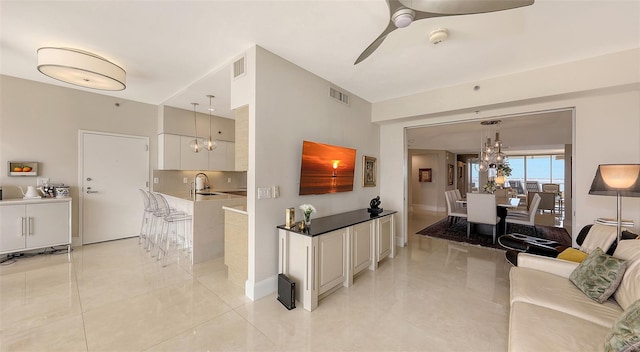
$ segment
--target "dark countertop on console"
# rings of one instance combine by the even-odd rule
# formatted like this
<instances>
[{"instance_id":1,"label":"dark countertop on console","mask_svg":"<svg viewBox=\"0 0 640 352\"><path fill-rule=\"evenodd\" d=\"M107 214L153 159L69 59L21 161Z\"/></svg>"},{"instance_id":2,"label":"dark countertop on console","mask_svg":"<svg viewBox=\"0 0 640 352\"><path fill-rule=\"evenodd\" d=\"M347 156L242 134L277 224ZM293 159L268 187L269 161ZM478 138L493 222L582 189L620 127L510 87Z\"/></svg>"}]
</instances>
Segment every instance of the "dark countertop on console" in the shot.
<instances>
[{"instance_id":1,"label":"dark countertop on console","mask_svg":"<svg viewBox=\"0 0 640 352\"><path fill-rule=\"evenodd\" d=\"M284 225L277 226L278 229L285 230L312 237L320 235L367 221L378 218L397 213L397 211L389 210L385 210L377 215L371 215L366 208L353 211L317 218L311 218L311 224L303 230L301 231L297 222L293 228L288 228Z\"/></svg>"}]
</instances>

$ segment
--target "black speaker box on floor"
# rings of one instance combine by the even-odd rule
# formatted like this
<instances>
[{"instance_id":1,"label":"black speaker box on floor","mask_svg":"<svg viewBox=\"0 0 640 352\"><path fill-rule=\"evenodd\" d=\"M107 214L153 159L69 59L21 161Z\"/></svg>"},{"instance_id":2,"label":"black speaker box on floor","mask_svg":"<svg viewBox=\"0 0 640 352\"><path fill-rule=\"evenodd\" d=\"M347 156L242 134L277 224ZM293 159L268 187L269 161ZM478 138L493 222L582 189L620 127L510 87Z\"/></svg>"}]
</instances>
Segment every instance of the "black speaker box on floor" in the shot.
<instances>
[{"instance_id":1,"label":"black speaker box on floor","mask_svg":"<svg viewBox=\"0 0 640 352\"><path fill-rule=\"evenodd\" d=\"M278 274L278 295L277 300L281 302L288 310L295 309L295 282L291 281L287 276L283 274Z\"/></svg>"}]
</instances>

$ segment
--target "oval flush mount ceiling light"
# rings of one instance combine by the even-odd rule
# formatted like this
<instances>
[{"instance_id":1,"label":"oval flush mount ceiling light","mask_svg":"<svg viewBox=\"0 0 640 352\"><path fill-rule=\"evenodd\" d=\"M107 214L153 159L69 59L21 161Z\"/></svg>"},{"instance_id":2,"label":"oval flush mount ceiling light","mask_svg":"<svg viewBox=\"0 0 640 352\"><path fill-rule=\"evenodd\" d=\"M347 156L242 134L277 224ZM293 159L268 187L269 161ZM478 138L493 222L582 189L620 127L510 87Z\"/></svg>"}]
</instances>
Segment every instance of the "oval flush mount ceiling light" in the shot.
<instances>
[{"instance_id":1,"label":"oval flush mount ceiling light","mask_svg":"<svg viewBox=\"0 0 640 352\"><path fill-rule=\"evenodd\" d=\"M92 53L81 50L69 48L41 47L38 51L38 70L42 73L52 78L75 85L94 89L115 91L124 90L126 87L126 74L125 70L106 59Z\"/></svg>"}]
</instances>

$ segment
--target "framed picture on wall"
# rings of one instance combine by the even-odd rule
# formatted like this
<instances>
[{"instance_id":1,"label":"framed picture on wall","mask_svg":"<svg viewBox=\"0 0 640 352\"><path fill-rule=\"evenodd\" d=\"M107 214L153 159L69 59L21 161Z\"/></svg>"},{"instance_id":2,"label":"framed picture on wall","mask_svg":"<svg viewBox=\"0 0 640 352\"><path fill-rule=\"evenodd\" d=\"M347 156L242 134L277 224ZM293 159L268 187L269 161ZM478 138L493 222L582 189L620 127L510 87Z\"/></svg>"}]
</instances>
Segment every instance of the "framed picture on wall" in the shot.
<instances>
[{"instance_id":1,"label":"framed picture on wall","mask_svg":"<svg viewBox=\"0 0 640 352\"><path fill-rule=\"evenodd\" d=\"M452 164L448 164L447 176L448 184L449 185L453 185L454 175L454 167Z\"/></svg>"},{"instance_id":2,"label":"framed picture on wall","mask_svg":"<svg viewBox=\"0 0 640 352\"><path fill-rule=\"evenodd\" d=\"M368 156L363 156L363 187L376 187L376 158Z\"/></svg>"},{"instance_id":3,"label":"framed picture on wall","mask_svg":"<svg viewBox=\"0 0 640 352\"><path fill-rule=\"evenodd\" d=\"M419 171L419 182L432 182L432 169L430 168L420 168Z\"/></svg>"}]
</instances>

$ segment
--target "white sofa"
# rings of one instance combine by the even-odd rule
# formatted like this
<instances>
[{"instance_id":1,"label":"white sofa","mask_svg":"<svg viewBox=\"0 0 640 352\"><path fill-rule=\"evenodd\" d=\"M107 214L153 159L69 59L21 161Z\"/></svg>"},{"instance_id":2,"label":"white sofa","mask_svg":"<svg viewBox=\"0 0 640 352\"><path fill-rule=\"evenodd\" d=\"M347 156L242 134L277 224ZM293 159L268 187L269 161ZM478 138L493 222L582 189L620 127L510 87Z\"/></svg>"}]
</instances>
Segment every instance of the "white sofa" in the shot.
<instances>
[{"instance_id":1,"label":"white sofa","mask_svg":"<svg viewBox=\"0 0 640 352\"><path fill-rule=\"evenodd\" d=\"M579 264L563 260L524 253L518 254L518 267L513 267L510 272L510 306L509 351L603 351L606 338L619 316L636 301L640 298L640 240L627 240L620 243L613 256L627 260L627 267L622 280L616 291L608 300L601 304L589 298L569 280L569 276Z\"/></svg>"}]
</instances>

